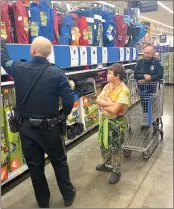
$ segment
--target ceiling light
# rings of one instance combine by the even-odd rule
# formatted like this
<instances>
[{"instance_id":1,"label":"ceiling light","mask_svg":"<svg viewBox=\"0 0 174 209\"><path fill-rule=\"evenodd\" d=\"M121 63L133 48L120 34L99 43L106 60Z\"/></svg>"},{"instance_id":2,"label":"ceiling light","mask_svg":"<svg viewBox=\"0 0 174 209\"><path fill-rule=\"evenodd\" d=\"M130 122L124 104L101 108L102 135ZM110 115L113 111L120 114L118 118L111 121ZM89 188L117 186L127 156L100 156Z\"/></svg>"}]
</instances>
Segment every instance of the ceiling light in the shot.
<instances>
[{"instance_id":1,"label":"ceiling light","mask_svg":"<svg viewBox=\"0 0 174 209\"><path fill-rule=\"evenodd\" d=\"M115 5L109 3L104 1L97 1L98 3L109 6L113 8L115 8Z\"/></svg>"},{"instance_id":2,"label":"ceiling light","mask_svg":"<svg viewBox=\"0 0 174 209\"><path fill-rule=\"evenodd\" d=\"M173 10L172 10L162 3L163 2L158 1L158 3L157 1L158 5L162 7L169 12L173 14Z\"/></svg>"},{"instance_id":3,"label":"ceiling light","mask_svg":"<svg viewBox=\"0 0 174 209\"><path fill-rule=\"evenodd\" d=\"M150 35L154 35L159 36L163 34L151 33L150 34Z\"/></svg>"},{"instance_id":4,"label":"ceiling light","mask_svg":"<svg viewBox=\"0 0 174 209\"><path fill-rule=\"evenodd\" d=\"M158 24L162 25L169 28L173 29L173 27L160 22L155 20L141 15L140 17L143 19L145 19L155 23Z\"/></svg>"}]
</instances>

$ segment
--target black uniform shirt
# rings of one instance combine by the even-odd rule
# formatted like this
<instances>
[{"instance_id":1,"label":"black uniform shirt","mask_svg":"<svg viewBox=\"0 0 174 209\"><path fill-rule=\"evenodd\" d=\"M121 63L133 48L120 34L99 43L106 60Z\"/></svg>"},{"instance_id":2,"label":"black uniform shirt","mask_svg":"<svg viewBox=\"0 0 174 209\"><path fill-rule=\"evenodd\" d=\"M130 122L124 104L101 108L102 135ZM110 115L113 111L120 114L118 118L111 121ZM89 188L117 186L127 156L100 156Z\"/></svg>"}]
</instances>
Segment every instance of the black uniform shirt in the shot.
<instances>
[{"instance_id":1,"label":"black uniform shirt","mask_svg":"<svg viewBox=\"0 0 174 209\"><path fill-rule=\"evenodd\" d=\"M24 104L20 112L21 117L47 118L53 117L57 114L59 107L59 97L62 99L63 109L66 114L68 114L71 112L73 105L73 93L70 86L67 78L64 72L54 65L50 64L50 65L42 75L39 79L34 87L31 91L27 100ZM16 110L19 111L21 103L24 97L34 81L39 73L50 63L46 58L34 56L31 62L24 61L14 61L10 59L4 43L2 41L1 46L1 64L8 74L13 77L15 85L16 93Z\"/></svg>"},{"instance_id":2,"label":"black uniform shirt","mask_svg":"<svg viewBox=\"0 0 174 209\"><path fill-rule=\"evenodd\" d=\"M134 78L137 80L142 80L144 79L144 75L147 74L151 75L151 82L155 82L161 80L159 79L163 79L163 67L160 63L160 60L154 57L152 57L152 59L148 61L144 59L144 58L138 61L136 66L134 74Z\"/></svg>"}]
</instances>

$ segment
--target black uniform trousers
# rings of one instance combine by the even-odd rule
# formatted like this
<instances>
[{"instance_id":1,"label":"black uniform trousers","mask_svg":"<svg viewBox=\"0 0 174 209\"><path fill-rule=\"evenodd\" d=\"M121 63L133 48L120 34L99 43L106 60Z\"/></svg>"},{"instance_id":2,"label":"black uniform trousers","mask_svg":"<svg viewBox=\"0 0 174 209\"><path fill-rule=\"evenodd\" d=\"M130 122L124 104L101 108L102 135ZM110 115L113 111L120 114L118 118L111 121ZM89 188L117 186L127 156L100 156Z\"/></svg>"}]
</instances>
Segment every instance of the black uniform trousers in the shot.
<instances>
[{"instance_id":1,"label":"black uniform trousers","mask_svg":"<svg viewBox=\"0 0 174 209\"><path fill-rule=\"evenodd\" d=\"M45 158L44 154L47 154L54 169L59 189L62 195L64 200L68 200L72 198L74 188L70 181L69 168L67 162L67 155L66 155L64 143L61 137L59 131L59 127L53 132L49 132L48 130L42 129L36 128L38 129L31 129L29 126L29 120L27 119L22 122L20 127L20 131L19 131L21 139L23 152L26 160L27 165L29 169L33 186L35 193L35 195L39 205L43 207L49 205L50 193L44 171L45 162Z\"/></svg>"}]
</instances>

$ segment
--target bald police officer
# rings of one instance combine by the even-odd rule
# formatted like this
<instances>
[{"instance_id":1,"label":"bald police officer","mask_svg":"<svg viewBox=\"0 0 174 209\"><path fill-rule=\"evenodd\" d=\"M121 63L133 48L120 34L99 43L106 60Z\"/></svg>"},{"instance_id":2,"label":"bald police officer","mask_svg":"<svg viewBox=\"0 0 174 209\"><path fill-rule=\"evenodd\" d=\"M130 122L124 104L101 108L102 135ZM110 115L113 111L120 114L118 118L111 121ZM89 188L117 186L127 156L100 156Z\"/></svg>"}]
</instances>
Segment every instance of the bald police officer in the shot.
<instances>
[{"instance_id":1,"label":"bald police officer","mask_svg":"<svg viewBox=\"0 0 174 209\"><path fill-rule=\"evenodd\" d=\"M138 61L136 66L134 74L134 78L138 81L140 90L145 91L146 91L146 97L148 94L152 94L156 92L156 85L154 84L155 85L149 84L148 86L148 82L157 82L161 80L159 79L163 79L163 66L161 65L160 60L155 57L154 56L154 48L151 46L146 46L144 50L144 58ZM148 106L146 101L144 98L144 96L141 96L141 101L144 113L147 113L148 109ZM145 83L146 83L146 85L142 85Z\"/></svg>"},{"instance_id":2,"label":"bald police officer","mask_svg":"<svg viewBox=\"0 0 174 209\"><path fill-rule=\"evenodd\" d=\"M154 50L152 46L147 46L144 50L144 58L138 61L136 66L134 74L134 78L140 82L138 83L143 83L147 81L154 82L158 81L163 78L163 68L161 64L160 65L160 60L155 57L154 56Z\"/></svg>"},{"instance_id":3,"label":"bald police officer","mask_svg":"<svg viewBox=\"0 0 174 209\"><path fill-rule=\"evenodd\" d=\"M76 190L70 181L69 170L67 162L67 158L64 147L64 143L60 134L58 123L59 98L61 98L64 112L68 115L71 111L73 106L73 95L67 78L63 71L53 64L50 64L47 58L50 54L52 49L52 45L50 41L43 37L36 37L31 45L30 51L32 58L32 62L20 61L15 61L11 60L6 49L6 45L5 41L1 39L1 64L8 74L12 76L15 82L16 96L16 107L15 111L17 112L20 119L20 125L19 130L23 151L31 176L31 178L36 198L40 208L45 208L49 206L50 193L44 171L44 153L47 153L55 172L57 182L64 201L64 205L68 206L72 205L76 194ZM28 91L36 79L36 77L43 72L28 96L23 106L21 104Z\"/></svg>"}]
</instances>

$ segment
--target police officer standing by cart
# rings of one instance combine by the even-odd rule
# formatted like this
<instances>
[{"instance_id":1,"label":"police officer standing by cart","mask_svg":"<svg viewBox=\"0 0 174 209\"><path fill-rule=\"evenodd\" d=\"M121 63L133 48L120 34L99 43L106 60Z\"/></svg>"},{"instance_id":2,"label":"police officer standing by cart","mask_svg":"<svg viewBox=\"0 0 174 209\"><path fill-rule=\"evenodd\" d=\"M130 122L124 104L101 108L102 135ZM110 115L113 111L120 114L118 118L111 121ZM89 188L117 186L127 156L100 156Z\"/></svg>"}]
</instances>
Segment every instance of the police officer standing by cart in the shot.
<instances>
[{"instance_id":1,"label":"police officer standing by cart","mask_svg":"<svg viewBox=\"0 0 174 209\"><path fill-rule=\"evenodd\" d=\"M155 57L154 56L154 48L151 46L146 46L144 50L144 58L139 60L137 63L134 74L134 78L138 81L140 91L142 92L146 92L147 93L142 93L140 97L143 110L143 111L146 115L148 111L148 107L147 102L145 99L148 95L156 93L156 85L152 84L152 82L159 82L162 78L163 80L163 67L160 62L160 60ZM158 118L156 122L159 123L159 119ZM149 85L148 83L149 81Z\"/></svg>"},{"instance_id":2,"label":"police officer standing by cart","mask_svg":"<svg viewBox=\"0 0 174 209\"><path fill-rule=\"evenodd\" d=\"M67 158L64 147L64 143L60 133L58 122L59 98L62 100L63 110L67 115L71 112L73 105L73 94L67 78L63 71L56 66L52 64L46 59L50 54L52 49L52 45L50 41L43 37L36 37L31 45L30 52L33 60L29 62L23 60L19 61L15 61L11 60L7 52L5 40L1 38L1 65L6 71L14 79L16 92L16 100L15 115L10 117L9 124L13 132L19 131L23 151L31 176L31 178L36 198L40 208L45 208L49 207L50 193L44 171L44 153L48 153L47 154L54 169L58 185L64 201L64 206L69 206L73 203L76 193L76 191L70 180L69 169L67 162Z\"/></svg>"}]
</instances>

